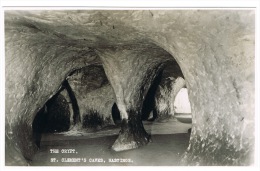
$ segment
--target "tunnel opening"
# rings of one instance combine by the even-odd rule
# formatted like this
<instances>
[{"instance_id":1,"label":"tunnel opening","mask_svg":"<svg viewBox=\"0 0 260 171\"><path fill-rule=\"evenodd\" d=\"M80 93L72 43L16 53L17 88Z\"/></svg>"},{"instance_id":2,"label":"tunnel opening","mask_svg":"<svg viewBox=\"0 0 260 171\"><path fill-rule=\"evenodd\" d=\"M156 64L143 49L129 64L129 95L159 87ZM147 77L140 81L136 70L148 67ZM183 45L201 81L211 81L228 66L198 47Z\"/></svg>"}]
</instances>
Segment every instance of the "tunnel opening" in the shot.
<instances>
[{"instance_id":1,"label":"tunnel opening","mask_svg":"<svg viewBox=\"0 0 260 171\"><path fill-rule=\"evenodd\" d=\"M192 123L192 120L191 107L188 95L188 91L186 87L182 87L176 96L175 100L174 101L175 118L180 122L190 124ZM190 129L189 132L191 131Z\"/></svg>"},{"instance_id":2,"label":"tunnel opening","mask_svg":"<svg viewBox=\"0 0 260 171\"><path fill-rule=\"evenodd\" d=\"M192 118L190 105L189 101L188 92L183 74L177 62L173 60L170 60L165 63L161 70L159 70L157 75L152 82L150 86L142 106L142 121L146 131L151 135L152 142L159 137L162 141L161 143L169 147L173 144L177 145L175 144L175 139L182 140L183 145L184 149L188 148L191 131L192 123ZM173 149L174 152L177 149ZM157 153L160 154L160 152Z\"/></svg>"},{"instance_id":3,"label":"tunnel opening","mask_svg":"<svg viewBox=\"0 0 260 171\"><path fill-rule=\"evenodd\" d=\"M78 103L74 93L67 79L63 80L59 89L44 105L36 114L33 121L32 125L33 133L33 138L39 149L40 147L42 135L42 134L49 133L57 133L64 132L68 131L79 124L80 124L81 120L80 116ZM75 71L72 71L68 76L72 75Z\"/></svg>"},{"instance_id":4,"label":"tunnel opening","mask_svg":"<svg viewBox=\"0 0 260 171\"><path fill-rule=\"evenodd\" d=\"M187 89L185 83L184 77L179 66L175 60L170 60L172 61L167 61L164 65L164 67L160 70L152 82L146 95L143 103L142 110L142 120L150 120L148 121L161 120L168 119L174 116L176 112L175 109L176 108L174 105L175 99L179 92L184 86ZM180 99L178 104L176 105L180 104L181 98L178 99ZM187 95L187 90L186 92Z\"/></svg>"}]
</instances>

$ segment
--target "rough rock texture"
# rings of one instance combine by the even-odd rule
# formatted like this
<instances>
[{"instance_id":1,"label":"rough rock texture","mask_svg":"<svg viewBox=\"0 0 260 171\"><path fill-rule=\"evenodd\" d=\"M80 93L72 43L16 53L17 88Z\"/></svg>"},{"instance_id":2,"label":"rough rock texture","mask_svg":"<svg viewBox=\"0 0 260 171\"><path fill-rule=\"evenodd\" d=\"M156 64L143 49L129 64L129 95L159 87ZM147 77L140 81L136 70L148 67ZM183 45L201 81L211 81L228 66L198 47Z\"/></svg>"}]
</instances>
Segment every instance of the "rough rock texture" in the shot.
<instances>
[{"instance_id":1,"label":"rough rock texture","mask_svg":"<svg viewBox=\"0 0 260 171\"><path fill-rule=\"evenodd\" d=\"M114 143L112 147L113 150L118 151L128 150L140 147L141 146L145 145L151 141L150 136L144 129L143 125L141 121L141 114L134 111L128 110L127 113L129 114L129 118L127 119L124 118L121 123L121 129L119 135L119 136Z\"/></svg>"},{"instance_id":2,"label":"rough rock texture","mask_svg":"<svg viewBox=\"0 0 260 171\"><path fill-rule=\"evenodd\" d=\"M175 98L181 88L185 86L185 80L181 77L176 78L176 79L173 77L169 77L167 78L162 80L163 82L163 84L159 85L158 89L156 93L155 104L157 112L157 117L159 120L162 119L168 118L169 116L173 116L175 112L174 105ZM169 83L164 83L167 82Z\"/></svg>"},{"instance_id":3,"label":"rough rock texture","mask_svg":"<svg viewBox=\"0 0 260 171\"><path fill-rule=\"evenodd\" d=\"M148 119L152 121L156 119L157 121L161 121L169 118L174 115L174 103L173 103L177 94L181 88L185 85L185 80L182 78L184 77L179 66L176 62L177 61L171 60L173 61L168 61L162 69L162 70L157 76L152 83L147 94L143 103L142 113L142 117L143 121Z\"/></svg>"},{"instance_id":4,"label":"rough rock texture","mask_svg":"<svg viewBox=\"0 0 260 171\"><path fill-rule=\"evenodd\" d=\"M101 128L109 124L113 124L111 112L112 106L116 100L112 87L108 83L108 81L103 68L101 65L90 65L92 66L87 66L77 70L70 74L67 79L71 88L75 95L79 109L80 116L81 120L81 124L84 124L84 127L89 127L85 125L88 125L85 118L85 122L83 121L86 115L92 111L95 111L104 122L100 127Z\"/></svg>"},{"instance_id":5,"label":"rough rock texture","mask_svg":"<svg viewBox=\"0 0 260 171\"><path fill-rule=\"evenodd\" d=\"M146 47L145 45L140 46L134 45L136 46L119 47L112 49L98 49L97 52L101 59L103 63L104 68L108 78L115 92L117 100L117 105L121 114L123 120L128 118L127 110L134 109L140 110L142 106L142 103L150 85L152 80L153 80L158 72L162 67L164 62L166 62L169 57L169 54L163 50L155 46L150 46Z\"/></svg>"},{"instance_id":6,"label":"rough rock texture","mask_svg":"<svg viewBox=\"0 0 260 171\"><path fill-rule=\"evenodd\" d=\"M84 96L82 99L82 101L79 101L80 111L81 114L81 118L84 118L88 111L92 110L96 111L103 120L104 124L102 125L103 127L109 125L114 124L111 111L112 111L112 107L116 100L114 92L112 87L110 87L112 86L108 84L100 88L86 94Z\"/></svg>"},{"instance_id":7,"label":"rough rock texture","mask_svg":"<svg viewBox=\"0 0 260 171\"><path fill-rule=\"evenodd\" d=\"M21 153L27 160L31 158L37 148L34 142L32 132L32 122L35 115L50 97L57 92L62 82L70 72L78 68L92 64L100 63L95 50L101 51L104 63L114 63L112 56L124 56L129 51L128 47L134 45L139 46L143 45L156 46L165 50L175 58L183 73L189 93L193 118L193 124L189 147L183 157L182 164L187 165L248 165L254 162L254 115L254 77L255 27L254 22L255 14L253 10L178 10L156 11L152 10L130 11L61 11L5 11L5 34L6 90L5 94L6 100L5 114L6 118L6 164L10 165L14 160L17 165L24 165L28 163L21 157ZM131 109L133 101L126 101L122 99L141 99L141 94L133 98L127 98L132 93L121 94L125 90L115 86L117 84L125 88L133 82L133 77L138 82L143 75L134 75L129 78L131 74L113 78L106 70L108 77L115 92L119 109L123 118L128 118L126 109ZM132 66L117 64L112 66L117 70L122 70L130 73L136 70L141 70ZM143 58L135 58L138 64L143 64ZM129 62L124 61L123 63L130 64L133 59L130 54ZM135 91L135 86L130 88ZM124 81L115 78L123 78Z\"/></svg>"},{"instance_id":8,"label":"rough rock texture","mask_svg":"<svg viewBox=\"0 0 260 171\"><path fill-rule=\"evenodd\" d=\"M60 93L66 100L69 107L70 117L71 128L72 126L73 128L73 124L74 122L73 117L74 113L72 105L71 100L68 93L66 89L62 90Z\"/></svg>"},{"instance_id":9,"label":"rough rock texture","mask_svg":"<svg viewBox=\"0 0 260 171\"><path fill-rule=\"evenodd\" d=\"M87 66L83 68L77 70L70 74L67 79L78 101L79 103L83 97L84 99L84 95L105 85L108 84L108 81L105 74L103 67L99 65L90 65L92 66Z\"/></svg>"},{"instance_id":10,"label":"rough rock texture","mask_svg":"<svg viewBox=\"0 0 260 171\"><path fill-rule=\"evenodd\" d=\"M159 85L155 93L155 106L157 117L157 121L159 118L159 120L167 118L171 115L174 115L174 108L173 103L177 94L180 89L184 86L185 82L183 74L179 66L176 62L177 61L172 61L167 63L165 67L163 69L161 76L161 80Z\"/></svg>"},{"instance_id":11,"label":"rough rock texture","mask_svg":"<svg viewBox=\"0 0 260 171\"><path fill-rule=\"evenodd\" d=\"M62 82L69 73L74 69L79 68L98 61L97 56L84 46L74 46L57 40L58 37L55 37L50 33L39 30L31 24L30 19L26 19L19 14L17 17L10 14L6 16L5 34L6 48L5 55L6 53L6 93L6 146L6 150L14 148L12 155L6 157L7 164L13 160L17 161L17 165L27 165L23 158L15 159L21 152L25 158L30 160L37 149L32 136L32 122L36 114L39 110L58 90ZM11 23L7 22L9 21L14 21Z\"/></svg>"}]
</instances>

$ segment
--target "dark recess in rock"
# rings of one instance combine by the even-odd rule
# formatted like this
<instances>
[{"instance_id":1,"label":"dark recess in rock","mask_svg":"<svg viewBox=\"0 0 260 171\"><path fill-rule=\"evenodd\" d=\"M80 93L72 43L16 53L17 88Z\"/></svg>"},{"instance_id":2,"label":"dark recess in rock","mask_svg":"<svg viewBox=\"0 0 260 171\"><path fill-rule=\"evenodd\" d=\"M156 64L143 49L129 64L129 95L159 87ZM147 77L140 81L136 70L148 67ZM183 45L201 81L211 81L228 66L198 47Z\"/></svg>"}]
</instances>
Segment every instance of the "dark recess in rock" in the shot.
<instances>
[{"instance_id":1,"label":"dark recess in rock","mask_svg":"<svg viewBox=\"0 0 260 171\"><path fill-rule=\"evenodd\" d=\"M53 132L57 132L68 131L68 130L70 126L70 113L68 104L65 98L60 94L56 94L48 101L46 103L39 111L36 115L34 119L32 124L33 132L33 138L37 146L40 147L41 135L43 133L48 132L52 133Z\"/></svg>"},{"instance_id":2,"label":"dark recess in rock","mask_svg":"<svg viewBox=\"0 0 260 171\"><path fill-rule=\"evenodd\" d=\"M150 120L153 120L157 118L157 113L155 109L155 94L158 87L161 81L163 71L159 71L157 75L151 84L151 85L144 100L142 108L142 120L147 120L149 117L150 112L153 111L153 118Z\"/></svg>"},{"instance_id":3,"label":"dark recess in rock","mask_svg":"<svg viewBox=\"0 0 260 171\"><path fill-rule=\"evenodd\" d=\"M164 85L169 89L171 88L171 80L169 78L171 77L177 79L175 78L182 77L184 79L185 79L181 70L178 64L175 60L173 60L165 64L165 66L162 72L162 76L161 81L160 83Z\"/></svg>"},{"instance_id":4,"label":"dark recess in rock","mask_svg":"<svg viewBox=\"0 0 260 171\"><path fill-rule=\"evenodd\" d=\"M61 89L65 88L66 89L71 100L73 111L73 121L74 123L72 124L76 125L78 122L79 124L81 119L80 118L79 107L77 101L77 100L74 93L67 80L63 80L65 81L62 84L63 88Z\"/></svg>"},{"instance_id":5,"label":"dark recess in rock","mask_svg":"<svg viewBox=\"0 0 260 171\"><path fill-rule=\"evenodd\" d=\"M45 132L59 132L66 131L69 129L70 125L70 113L68 104L65 98L60 94L58 94L56 95L46 103L47 109L47 124L45 128Z\"/></svg>"},{"instance_id":6,"label":"dark recess in rock","mask_svg":"<svg viewBox=\"0 0 260 171\"><path fill-rule=\"evenodd\" d=\"M82 127L88 129L95 131L101 129L104 124L105 126L106 122L109 122L110 118L105 118L97 111L93 109L89 109L91 110L86 111L86 114L84 114L83 123L82 122Z\"/></svg>"},{"instance_id":7,"label":"dark recess in rock","mask_svg":"<svg viewBox=\"0 0 260 171\"><path fill-rule=\"evenodd\" d=\"M112 112L112 117L115 124L117 125L121 123L121 119L120 112L118 108L116 103L114 103L112 107L111 114Z\"/></svg>"},{"instance_id":8,"label":"dark recess in rock","mask_svg":"<svg viewBox=\"0 0 260 171\"><path fill-rule=\"evenodd\" d=\"M36 115L35 117L32 125L33 129L33 135L35 142L38 147L40 147L41 135L44 132L48 121L47 120L47 115L48 115L47 111L47 107L45 104Z\"/></svg>"}]
</instances>

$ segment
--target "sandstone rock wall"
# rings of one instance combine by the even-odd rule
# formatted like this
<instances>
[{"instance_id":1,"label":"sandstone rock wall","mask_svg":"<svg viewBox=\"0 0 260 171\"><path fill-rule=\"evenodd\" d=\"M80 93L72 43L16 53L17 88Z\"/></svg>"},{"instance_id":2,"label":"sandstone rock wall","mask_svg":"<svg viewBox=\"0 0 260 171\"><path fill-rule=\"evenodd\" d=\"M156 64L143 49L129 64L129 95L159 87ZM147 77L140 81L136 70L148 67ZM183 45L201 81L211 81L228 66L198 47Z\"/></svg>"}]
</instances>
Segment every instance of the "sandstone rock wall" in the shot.
<instances>
[{"instance_id":1,"label":"sandstone rock wall","mask_svg":"<svg viewBox=\"0 0 260 171\"><path fill-rule=\"evenodd\" d=\"M111 113L112 106L116 101L113 89L109 84L108 86L108 80L105 74L103 67L100 65L91 65L93 66L88 66L75 71L69 75L67 79L75 95L79 109L80 116L81 120L81 126L85 117L88 113L95 110L104 121L104 125L100 127L105 126L108 124L113 124L113 121Z\"/></svg>"},{"instance_id":2,"label":"sandstone rock wall","mask_svg":"<svg viewBox=\"0 0 260 171\"><path fill-rule=\"evenodd\" d=\"M111 85L108 84L100 88L86 94L84 98L79 103L80 108L81 118L83 118L88 114L87 112L91 110L97 111L99 115L104 121L105 124L102 126L110 125L108 124L113 125L114 123L112 116L112 107L116 100L113 89L111 86Z\"/></svg>"}]
</instances>

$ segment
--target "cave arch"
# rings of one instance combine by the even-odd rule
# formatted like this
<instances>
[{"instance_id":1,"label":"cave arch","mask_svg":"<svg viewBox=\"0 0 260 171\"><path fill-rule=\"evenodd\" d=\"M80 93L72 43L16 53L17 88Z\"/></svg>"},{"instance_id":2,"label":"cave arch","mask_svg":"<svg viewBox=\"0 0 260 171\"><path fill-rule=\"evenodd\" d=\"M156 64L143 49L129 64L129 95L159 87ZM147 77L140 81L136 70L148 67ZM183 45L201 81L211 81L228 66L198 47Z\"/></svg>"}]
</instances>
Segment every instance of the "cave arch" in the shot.
<instances>
[{"instance_id":1,"label":"cave arch","mask_svg":"<svg viewBox=\"0 0 260 171\"><path fill-rule=\"evenodd\" d=\"M66 79L61 84L60 88L57 93L50 98L36 114L33 120L32 124L33 138L39 149L40 147L41 137L43 133L50 133L67 131L70 129L71 125L75 125L74 126L80 122L79 110L77 102L77 98L76 100L74 93L71 88ZM69 99L67 99L60 93L65 90L68 95ZM70 112L69 107L69 103L73 104L72 105L72 111L73 113ZM69 123L71 122L70 118L72 114L73 121L72 119L73 124Z\"/></svg>"},{"instance_id":2,"label":"cave arch","mask_svg":"<svg viewBox=\"0 0 260 171\"><path fill-rule=\"evenodd\" d=\"M71 17L62 17L69 14L62 11L39 11L36 16L34 12L28 11L13 12L9 11L5 14L6 45L6 144L6 149L17 149L16 154L22 153L29 160L37 147L31 141L31 126L27 123L32 123L35 114L56 91L59 87L59 83L63 80L65 75L75 68L79 68L87 64L100 63L99 59L93 49L104 49L108 47L113 48L123 45L128 48L133 43L140 47L145 42L153 43L169 52L177 61L183 72L189 92L194 121L196 121L191 134L190 145L184 157L184 162L192 161L194 165L198 162L203 165L227 164L220 160L214 161L208 149L213 148L214 154L233 159L228 162L232 165L248 165L249 161L244 159L252 157L254 137L253 127L247 124L254 125L254 13L250 11L206 11L197 10L185 11L153 11L151 16L150 11L139 11L121 11L117 13L113 11L88 11L86 16L86 11L70 12ZM216 136L218 142L229 145L235 151L239 151L239 155L233 156L232 149L228 155L219 152L227 150L227 146L221 145L219 149L210 142L216 142ZM68 18L72 18L72 25L64 24ZM199 147L203 144L208 144L203 152ZM28 135L21 132L21 128L28 131ZM38 65L34 65L38 61L43 61ZM89 23L89 28L82 24ZM243 139L239 143L237 139ZM117 106L122 109L121 104ZM219 127L224 129L215 129Z\"/></svg>"},{"instance_id":3,"label":"cave arch","mask_svg":"<svg viewBox=\"0 0 260 171\"><path fill-rule=\"evenodd\" d=\"M161 120L168 119L172 116L174 115L174 107L173 103L175 99L176 95L177 95L181 88L185 86L185 82L183 74L178 64L175 60L170 60L172 61L167 61L164 65L164 66L158 73L150 87L144 101L142 109L143 115L142 119L147 120L151 111L153 111L153 117L149 120L156 120L154 119Z\"/></svg>"}]
</instances>

